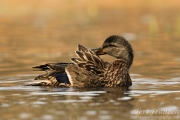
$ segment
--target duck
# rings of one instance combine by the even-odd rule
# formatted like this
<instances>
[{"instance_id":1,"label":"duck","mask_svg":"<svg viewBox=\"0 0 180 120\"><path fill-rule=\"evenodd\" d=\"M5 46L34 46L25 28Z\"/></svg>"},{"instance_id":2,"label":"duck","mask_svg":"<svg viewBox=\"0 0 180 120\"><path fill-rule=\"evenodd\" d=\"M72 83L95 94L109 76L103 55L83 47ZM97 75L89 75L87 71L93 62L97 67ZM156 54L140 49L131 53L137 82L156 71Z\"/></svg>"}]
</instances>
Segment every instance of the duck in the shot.
<instances>
[{"instance_id":1,"label":"duck","mask_svg":"<svg viewBox=\"0 0 180 120\"><path fill-rule=\"evenodd\" d=\"M132 84L131 78L129 74L129 70L133 62L134 54L133 55L133 50L131 45L124 37L117 35L112 35L107 38L104 42L101 47L98 48L88 49L84 46L80 44L77 45L77 50L75 51L76 57L71 58L72 63L49 63L33 67L34 71L35 70L45 71L44 72L43 74L39 75L31 82L25 83L25 86L40 86L63 87L76 87L81 88L85 87L89 88L96 87L94 88L101 87L130 87ZM106 54L116 58L113 62L109 62L104 60L105 59L100 58L101 55L106 55Z\"/></svg>"}]
</instances>

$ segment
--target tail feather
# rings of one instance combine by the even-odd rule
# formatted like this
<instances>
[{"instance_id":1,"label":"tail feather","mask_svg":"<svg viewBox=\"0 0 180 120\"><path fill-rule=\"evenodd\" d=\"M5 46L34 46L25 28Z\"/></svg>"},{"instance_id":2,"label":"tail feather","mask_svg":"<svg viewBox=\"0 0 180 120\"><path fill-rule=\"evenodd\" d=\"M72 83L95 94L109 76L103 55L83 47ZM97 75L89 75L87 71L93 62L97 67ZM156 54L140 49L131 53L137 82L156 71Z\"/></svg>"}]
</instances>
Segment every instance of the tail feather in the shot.
<instances>
[{"instance_id":1,"label":"tail feather","mask_svg":"<svg viewBox=\"0 0 180 120\"><path fill-rule=\"evenodd\" d=\"M52 69L47 65L49 64L43 64L45 65L41 65L33 67L31 67L35 70L33 71L44 71Z\"/></svg>"},{"instance_id":2,"label":"tail feather","mask_svg":"<svg viewBox=\"0 0 180 120\"><path fill-rule=\"evenodd\" d=\"M65 66L66 68L69 64L73 64L71 63L48 63L46 64L33 67L34 71L54 71L65 72Z\"/></svg>"}]
</instances>

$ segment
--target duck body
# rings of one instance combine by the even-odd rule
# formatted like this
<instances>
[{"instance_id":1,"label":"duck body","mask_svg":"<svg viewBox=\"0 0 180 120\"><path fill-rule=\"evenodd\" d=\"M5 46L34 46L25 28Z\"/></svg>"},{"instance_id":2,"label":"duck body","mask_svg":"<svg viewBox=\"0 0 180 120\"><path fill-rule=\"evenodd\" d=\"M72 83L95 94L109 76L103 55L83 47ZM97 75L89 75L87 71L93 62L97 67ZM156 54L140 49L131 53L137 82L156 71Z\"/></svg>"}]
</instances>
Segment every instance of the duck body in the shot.
<instances>
[{"instance_id":1,"label":"duck body","mask_svg":"<svg viewBox=\"0 0 180 120\"><path fill-rule=\"evenodd\" d=\"M37 76L33 82L26 83L25 85L36 86L51 86L56 87L54 86L61 87L59 86L66 87L128 87L132 85L131 79L129 74L129 70L133 60L133 51L131 45L122 37L114 35L107 38L103 44L102 47L95 49L88 50L87 48L82 45L78 45L78 49L75 52L77 56L76 58L71 58L72 63L50 63L34 67L37 70L45 71L45 74L44 74ZM111 63L105 61L98 56L103 55L104 54L108 54L112 56L117 58L116 60Z\"/></svg>"}]
</instances>

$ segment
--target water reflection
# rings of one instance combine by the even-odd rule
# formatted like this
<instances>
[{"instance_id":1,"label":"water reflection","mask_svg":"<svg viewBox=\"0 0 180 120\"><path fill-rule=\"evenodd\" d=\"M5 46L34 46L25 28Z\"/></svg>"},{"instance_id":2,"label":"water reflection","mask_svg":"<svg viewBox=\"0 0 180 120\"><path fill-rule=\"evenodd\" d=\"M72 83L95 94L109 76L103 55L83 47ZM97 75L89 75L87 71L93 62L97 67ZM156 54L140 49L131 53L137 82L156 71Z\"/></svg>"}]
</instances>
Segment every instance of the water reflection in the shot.
<instances>
[{"instance_id":1,"label":"water reflection","mask_svg":"<svg viewBox=\"0 0 180 120\"><path fill-rule=\"evenodd\" d=\"M180 85L179 79L175 78L171 80L166 81L157 79L145 79L135 78L140 75L131 75L135 77L131 78L134 82L133 86L129 89L125 88L90 88L86 89L74 88L58 88L42 87L20 86L14 86L0 87L0 103L2 109L0 111L2 114L0 118L3 119L15 119L13 118L22 119L59 119L59 117L66 119L75 119L73 118L82 119L98 119L102 120L107 119L107 120L114 119L119 119L119 117L126 119L130 119L130 116L136 115L143 116L143 115L138 113L134 114L133 111L137 112L137 109L145 110L152 109L163 109L165 110L170 109L174 109L179 110L179 97L180 90L174 86L172 89L172 85ZM10 109L11 117L5 113L7 109ZM6 85L7 84L11 85L11 82L7 81ZM25 82L22 79L21 83ZM21 78L27 77L26 75ZM175 102L169 102L169 100Z\"/></svg>"},{"instance_id":2,"label":"water reflection","mask_svg":"<svg viewBox=\"0 0 180 120\"><path fill-rule=\"evenodd\" d=\"M16 86L14 87L0 87L0 96L4 96L4 92L6 92L6 97L0 97L1 105L2 109L0 111L2 113L6 112L4 110L9 108L13 114L10 119L16 118L21 119L25 118L32 119L38 118L36 119L59 119L55 116L57 116L68 119L72 119L75 117L81 117L78 119L97 119L95 118L104 119L117 119L121 112L127 111L133 107L128 101L128 95L123 93L130 90L126 89L114 88L94 89L96 88L90 89L81 89L59 88L36 87ZM1 118L3 119L8 118L8 114L2 114ZM116 112L111 111L117 109L119 110ZM126 106L126 108L122 108L122 106Z\"/></svg>"}]
</instances>

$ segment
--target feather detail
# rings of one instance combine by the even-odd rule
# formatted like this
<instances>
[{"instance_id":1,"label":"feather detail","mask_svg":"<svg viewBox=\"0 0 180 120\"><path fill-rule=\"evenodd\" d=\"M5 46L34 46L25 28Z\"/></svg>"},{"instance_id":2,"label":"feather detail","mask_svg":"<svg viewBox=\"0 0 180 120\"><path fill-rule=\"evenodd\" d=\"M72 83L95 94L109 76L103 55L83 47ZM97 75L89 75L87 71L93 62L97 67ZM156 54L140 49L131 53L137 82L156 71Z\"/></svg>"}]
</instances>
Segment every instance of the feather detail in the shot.
<instances>
[{"instance_id":1,"label":"feather detail","mask_svg":"<svg viewBox=\"0 0 180 120\"><path fill-rule=\"evenodd\" d=\"M46 64L33 67L35 71L52 71L56 70L57 71L64 72L65 70L65 66L66 68L69 64L73 64L71 63L48 63Z\"/></svg>"},{"instance_id":2,"label":"feather detail","mask_svg":"<svg viewBox=\"0 0 180 120\"><path fill-rule=\"evenodd\" d=\"M75 52L78 58L71 58L71 60L73 63L78 65L79 67L84 68L89 71L90 71L95 74L102 74L104 73L105 65L104 67L105 62L98 56L92 51L87 49L87 48L82 45L78 45L78 50L76 51Z\"/></svg>"},{"instance_id":3,"label":"feather detail","mask_svg":"<svg viewBox=\"0 0 180 120\"><path fill-rule=\"evenodd\" d=\"M84 52L88 52L88 49L82 45L80 44L78 44L78 51Z\"/></svg>"}]
</instances>

